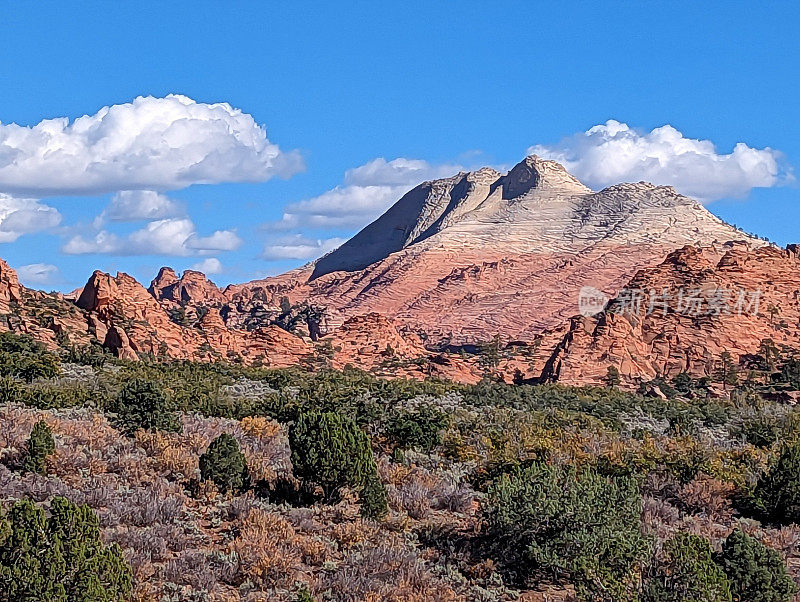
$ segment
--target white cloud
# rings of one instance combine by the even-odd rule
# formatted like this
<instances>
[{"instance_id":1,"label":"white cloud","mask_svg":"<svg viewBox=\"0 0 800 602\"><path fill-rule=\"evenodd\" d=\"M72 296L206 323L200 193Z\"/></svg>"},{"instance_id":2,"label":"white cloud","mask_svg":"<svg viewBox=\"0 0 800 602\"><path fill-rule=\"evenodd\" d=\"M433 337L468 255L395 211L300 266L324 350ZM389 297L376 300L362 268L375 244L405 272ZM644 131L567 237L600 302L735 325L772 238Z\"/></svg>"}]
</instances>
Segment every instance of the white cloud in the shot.
<instances>
[{"instance_id":1,"label":"white cloud","mask_svg":"<svg viewBox=\"0 0 800 602\"><path fill-rule=\"evenodd\" d=\"M207 275L215 274L219 274L223 272L223 266L219 259L211 257L203 260L192 265L190 269L202 272Z\"/></svg>"},{"instance_id":2,"label":"white cloud","mask_svg":"<svg viewBox=\"0 0 800 602\"><path fill-rule=\"evenodd\" d=\"M42 263L35 263L16 267L17 273L22 283L28 285L36 285L53 284L57 282L59 278L59 269L54 265Z\"/></svg>"},{"instance_id":3,"label":"white cloud","mask_svg":"<svg viewBox=\"0 0 800 602\"><path fill-rule=\"evenodd\" d=\"M185 240L184 244L187 249L203 252L208 251L231 251L235 250L241 245L242 241L234 230L221 230L215 232L209 236L201 237L195 233Z\"/></svg>"},{"instance_id":4,"label":"white cloud","mask_svg":"<svg viewBox=\"0 0 800 602\"><path fill-rule=\"evenodd\" d=\"M0 123L0 190L14 194L35 196L97 194L122 190L179 189L196 183L251 182L264 181L274 176L288 176L304 168L298 152L284 152L268 140L266 130L250 115L225 103L205 104L180 95L169 95L164 98L138 97L133 102L105 107L93 115L87 115L70 122L68 118L46 119L32 127Z\"/></svg>"},{"instance_id":5,"label":"white cloud","mask_svg":"<svg viewBox=\"0 0 800 602\"><path fill-rule=\"evenodd\" d=\"M312 198L287 205L281 220L264 225L266 229L288 230L300 227L313 228L358 228L364 226L379 216L404 194L423 181L451 176L464 169L458 165L433 165L423 160L400 158L389 161L383 158L377 158L363 165L346 171L343 184Z\"/></svg>"},{"instance_id":6,"label":"white cloud","mask_svg":"<svg viewBox=\"0 0 800 602\"><path fill-rule=\"evenodd\" d=\"M60 224L62 217L58 210L52 207L45 205L34 199L18 198L0 193L0 242L14 242L23 234L38 232L50 229Z\"/></svg>"},{"instance_id":7,"label":"white cloud","mask_svg":"<svg viewBox=\"0 0 800 602\"><path fill-rule=\"evenodd\" d=\"M646 181L661 185L670 185L685 194L707 201L728 197L744 197L755 187L770 187L782 184L790 177L783 173L780 164L781 154L769 148L756 149L739 142L730 154L719 154L711 141L687 138L670 124L654 129L650 132L639 131L613 119L602 125L597 125L584 132L566 138L555 145L537 145L529 148L529 153L560 162L573 174L594 189L622 182Z\"/></svg>"},{"instance_id":8,"label":"white cloud","mask_svg":"<svg viewBox=\"0 0 800 602\"><path fill-rule=\"evenodd\" d=\"M121 191L114 195L106 208L94 221L95 226L99 227L108 221L115 222L128 222L146 220L152 220L182 217L186 215L186 210L183 204L155 191L147 190L139 190L135 191Z\"/></svg>"},{"instance_id":9,"label":"white cloud","mask_svg":"<svg viewBox=\"0 0 800 602\"><path fill-rule=\"evenodd\" d=\"M157 255L170 255L181 256L202 255L220 251L233 251L243 242L233 230L216 231L209 236L202 237L197 234L194 223L189 218L156 220L149 223L143 228L124 236L119 236L105 230L100 231L94 237L88 238L81 235L72 237L62 248L63 252L69 254Z\"/></svg>"},{"instance_id":10,"label":"white cloud","mask_svg":"<svg viewBox=\"0 0 800 602\"><path fill-rule=\"evenodd\" d=\"M279 238L266 245L262 254L262 258L268 260L298 260L315 259L331 251L344 243L346 239L341 238L315 239L308 238L299 233Z\"/></svg>"}]
</instances>

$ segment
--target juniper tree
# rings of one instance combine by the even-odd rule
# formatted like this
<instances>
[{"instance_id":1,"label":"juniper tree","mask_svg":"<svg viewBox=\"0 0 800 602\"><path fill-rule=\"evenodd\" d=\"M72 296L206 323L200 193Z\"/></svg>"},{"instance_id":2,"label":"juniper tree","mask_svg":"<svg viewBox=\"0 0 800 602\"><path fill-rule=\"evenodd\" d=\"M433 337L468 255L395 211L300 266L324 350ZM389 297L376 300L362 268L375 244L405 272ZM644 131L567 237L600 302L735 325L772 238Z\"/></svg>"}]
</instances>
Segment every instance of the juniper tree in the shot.
<instances>
[{"instance_id":1,"label":"juniper tree","mask_svg":"<svg viewBox=\"0 0 800 602\"><path fill-rule=\"evenodd\" d=\"M27 444L27 450L23 464L24 470L42 475L46 474L46 458L55 451L55 442L51 430L45 421L41 420L35 424L33 428Z\"/></svg>"},{"instance_id":2,"label":"juniper tree","mask_svg":"<svg viewBox=\"0 0 800 602\"><path fill-rule=\"evenodd\" d=\"M730 583L723 569L715 562L710 544L705 538L692 534L680 532L665 542L663 549L663 557L659 563L652 578L647 581L643 597L643 602L681 602L687 600L694 600L706 602L728 602L732 600Z\"/></svg>"},{"instance_id":3,"label":"juniper tree","mask_svg":"<svg viewBox=\"0 0 800 602\"><path fill-rule=\"evenodd\" d=\"M0 602L33 601L107 602L126 599L131 592L133 583L132 572L117 545L106 546L101 542L98 518L88 506L78 506L61 497L51 500L49 515L40 507L28 500L16 501L6 516L0 516Z\"/></svg>"},{"instance_id":4,"label":"juniper tree","mask_svg":"<svg viewBox=\"0 0 800 602\"><path fill-rule=\"evenodd\" d=\"M728 537L723 544L718 560L728 577L735 600L754 602L791 602L797 589L794 582L787 573L786 566L779 553L767 547L756 539L736 529Z\"/></svg>"},{"instance_id":5,"label":"juniper tree","mask_svg":"<svg viewBox=\"0 0 800 602\"><path fill-rule=\"evenodd\" d=\"M484 509L484 517L493 541L491 547L496 558L513 575L524 576L523 580L543 581L574 584L580 596L595 600L628 600L634 588L635 575L649 547L649 540L643 535L640 516L642 502L636 482L632 478L603 476L590 469L579 470L574 467L537 464L502 475L490 485Z\"/></svg>"},{"instance_id":6,"label":"juniper tree","mask_svg":"<svg viewBox=\"0 0 800 602\"><path fill-rule=\"evenodd\" d=\"M249 481L249 473L245 457L241 451L237 441L231 434L223 433L213 440L205 453L201 455L199 463L202 479L214 482L218 489L223 492L237 492L245 489Z\"/></svg>"},{"instance_id":7,"label":"juniper tree","mask_svg":"<svg viewBox=\"0 0 800 602\"><path fill-rule=\"evenodd\" d=\"M154 382L143 379L133 379L123 386L110 408L116 415L113 421L119 427L128 434L133 434L137 429L152 430L159 430L171 432L179 431L181 427L180 421L174 411L172 404L161 388Z\"/></svg>"},{"instance_id":8,"label":"juniper tree","mask_svg":"<svg viewBox=\"0 0 800 602\"><path fill-rule=\"evenodd\" d=\"M777 460L759 479L756 484L749 502L756 514L773 521L780 523L790 523L800 521L800 443L795 442L782 447Z\"/></svg>"},{"instance_id":9,"label":"juniper tree","mask_svg":"<svg viewBox=\"0 0 800 602\"><path fill-rule=\"evenodd\" d=\"M335 500L342 488L348 487L360 492L362 499L362 513L373 518L379 518L387 513L386 492L377 475L377 468L368 437L351 419L334 412L309 412L300 414L290 429L290 439L291 455L295 476L321 486L327 501Z\"/></svg>"}]
</instances>

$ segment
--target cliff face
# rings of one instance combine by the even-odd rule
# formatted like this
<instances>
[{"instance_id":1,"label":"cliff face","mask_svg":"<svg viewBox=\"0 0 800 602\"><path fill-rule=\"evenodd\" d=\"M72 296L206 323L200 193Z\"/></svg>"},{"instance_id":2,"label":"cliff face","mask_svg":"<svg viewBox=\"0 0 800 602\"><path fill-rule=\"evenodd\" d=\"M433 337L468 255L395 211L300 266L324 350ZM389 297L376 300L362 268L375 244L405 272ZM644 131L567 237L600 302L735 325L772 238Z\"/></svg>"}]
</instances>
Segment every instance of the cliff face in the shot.
<instances>
[{"instance_id":1,"label":"cliff face","mask_svg":"<svg viewBox=\"0 0 800 602\"><path fill-rule=\"evenodd\" d=\"M609 365L618 368L623 377L651 379L658 375L670 377L685 371L695 376L709 375L714 371L723 352L729 352L735 362L742 355L756 353L763 339L771 339L777 344L800 349L800 256L795 246L785 250L772 247L754 249L739 247L730 249L685 247L671 254L658 266L640 271L626 286L622 294L609 302L605 311L594 317L574 317L568 332L552 356L544 373L545 378L578 384L602 382Z\"/></svg>"}]
</instances>

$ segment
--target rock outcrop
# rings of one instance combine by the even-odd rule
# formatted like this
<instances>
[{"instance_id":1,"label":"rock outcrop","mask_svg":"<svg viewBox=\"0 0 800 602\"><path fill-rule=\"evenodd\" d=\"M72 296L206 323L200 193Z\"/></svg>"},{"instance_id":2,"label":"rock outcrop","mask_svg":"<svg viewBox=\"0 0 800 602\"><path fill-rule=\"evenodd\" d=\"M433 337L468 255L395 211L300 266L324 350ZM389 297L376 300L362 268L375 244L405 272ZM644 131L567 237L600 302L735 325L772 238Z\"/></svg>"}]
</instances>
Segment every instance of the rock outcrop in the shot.
<instances>
[{"instance_id":1,"label":"rock outcrop","mask_svg":"<svg viewBox=\"0 0 800 602\"><path fill-rule=\"evenodd\" d=\"M86 312L95 338L119 357L127 359L136 359L143 353L155 356L212 361L216 359L238 359L246 363L256 362L269 366L289 366L297 363L312 351L311 346L299 337L271 325L251 332L227 329L217 309L206 310L197 328L181 326L173 321L156 298L131 276L120 272L115 277L95 271L75 303ZM179 279L164 285L169 294L182 290L180 286L187 285L183 290L194 291L208 289L207 279L198 272L193 272L187 280ZM169 281L171 270L162 269L157 280L161 284ZM196 301L205 299L199 296ZM154 290L163 290L154 286Z\"/></svg>"},{"instance_id":2,"label":"rock outcrop","mask_svg":"<svg viewBox=\"0 0 800 602\"><path fill-rule=\"evenodd\" d=\"M794 245L785 250L770 246L752 250L744 246L699 248L687 246L671 254L658 266L640 271L625 287L622 295L610 301L605 311L593 317L581 316L572 319L570 328L548 363L543 376L551 380L579 384L600 384L610 365L616 367L624 379L631 381L652 379L657 376L672 377L683 371L697 377L712 374L725 351L736 361L743 355L757 352L762 340L771 339L776 344L800 349L800 257Z\"/></svg>"},{"instance_id":3,"label":"rock outcrop","mask_svg":"<svg viewBox=\"0 0 800 602\"><path fill-rule=\"evenodd\" d=\"M172 267L162 267L156 277L152 282L148 290L157 301L164 302L170 302L177 305L220 305L227 300L222 291L201 272L194 270L185 270L179 279Z\"/></svg>"}]
</instances>

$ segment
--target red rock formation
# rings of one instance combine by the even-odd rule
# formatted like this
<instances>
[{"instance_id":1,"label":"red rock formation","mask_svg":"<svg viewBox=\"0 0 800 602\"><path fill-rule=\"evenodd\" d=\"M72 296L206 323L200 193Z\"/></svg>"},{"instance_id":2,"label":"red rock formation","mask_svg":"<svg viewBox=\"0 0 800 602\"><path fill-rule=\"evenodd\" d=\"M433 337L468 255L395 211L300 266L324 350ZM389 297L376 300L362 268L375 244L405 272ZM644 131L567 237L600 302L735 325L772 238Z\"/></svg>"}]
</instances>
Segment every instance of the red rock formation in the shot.
<instances>
[{"instance_id":1,"label":"red rock formation","mask_svg":"<svg viewBox=\"0 0 800 602\"><path fill-rule=\"evenodd\" d=\"M222 291L201 272L193 270L185 270L179 279L173 269L168 267L162 267L156 277L152 282L148 290L156 300L169 302L179 305L206 305L221 304L227 300Z\"/></svg>"},{"instance_id":2,"label":"red rock formation","mask_svg":"<svg viewBox=\"0 0 800 602\"><path fill-rule=\"evenodd\" d=\"M10 313L12 303L18 303L21 298L21 289L16 272L4 261L0 259L0 313Z\"/></svg>"},{"instance_id":3,"label":"red rock formation","mask_svg":"<svg viewBox=\"0 0 800 602\"><path fill-rule=\"evenodd\" d=\"M426 349L420 337L379 314L373 313L351 318L322 341L323 345L329 342L334 352L332 366L340 369L347 365L351 365L386 376L414 378L438 377L463 382L478 382L483 374L475 365L464 360L455 354L434 353Z\"/></svg>"},{"instance_id":4,"label":"red rock formation","mask_svg":"<svg viewBox=\"0 0 800 602\"><path fill-rule=\"evenodd\" d=\"M307 267L287 274L225 289L237 311L246 310L257 296L262 303L275 305L283 295L293 302L305 300L327 308L329 328L335 328L351 317L377 312L426 335L427 340L472 343L500 335L507 339L530 341L544 330L560 328L576 312L579 290L588 285L612 295L641 268L656 265L670 252L687 244L706 245L739 239L754 247L766 244L722 222L695 201L676 193L673 188L640 183L613 186L599 192L591 192L555 162L529 157L504 176L488 169L422 184L398 201L393 207L340 248Z\"/></svg>"},{"instance_id":5,"label":"red rock formation","mask_svg":"<svg viewBox=\"0 0 800 602\"><path fill-rule=\"evenodd\" d=\"M275 327L270 327L253 331L231 330L226 327L218 311L212 308L205 313L198 329L181 326L172 322L161 304L131 276L119 272L115 278L101 272L94 272L75 303L89 314L89 320L98 340L122 358L135 359L142 353L168 356L173 358L206 360L239 358L246 363L260 362L272 366L286 366L295 364L312 351L311 346L298 337ZM207 287L194 271L185 282L200 283L201 290ZM162 270L160 276L168 277L168 272ZM180 279L172 284L182 284ZM198 290L188 286L186 290Z\"/></svg>"},{"instance_id":6,"label":"red rock formation","mask_svg":"<svg viewBox=\"0 0 800 602\"><path fill-rule=\"evenodd\" d=\"M601 383L609 366L616 366L625 379L651 379L658 375L670 377L684 371L696 376L712 374L723 352L728 351L736 361L741 355L755 353L763 339L772 339L776 344L800 348L800 259L795 246L785 250L774 247L729 249L685 247L671 254L659 266L641 271L627 284L624 294L610 302L606 311L594 317L574 317L568 332L552 357L544 373L547 378L573 384Z\"/></svg>"}]
</instances>

